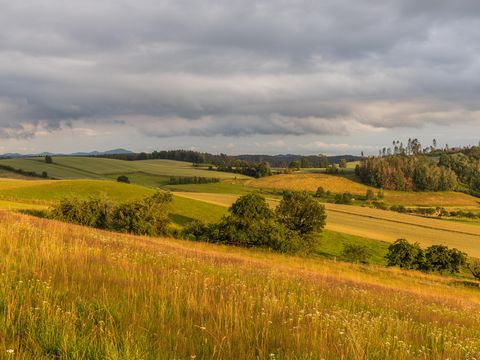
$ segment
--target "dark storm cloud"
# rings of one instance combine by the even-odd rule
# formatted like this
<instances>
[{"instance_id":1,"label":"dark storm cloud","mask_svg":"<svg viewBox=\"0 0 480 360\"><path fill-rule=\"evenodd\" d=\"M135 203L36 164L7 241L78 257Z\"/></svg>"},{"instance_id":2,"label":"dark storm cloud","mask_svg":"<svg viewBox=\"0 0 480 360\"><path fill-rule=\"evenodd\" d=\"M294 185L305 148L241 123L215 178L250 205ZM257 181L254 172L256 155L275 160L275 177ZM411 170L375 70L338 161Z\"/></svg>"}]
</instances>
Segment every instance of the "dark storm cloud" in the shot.
<instances>
[{"instance_id":1,"label":"dark storm cloud","mask_svg":"<svg viewBox=\"0 0 480 360\"><path fill-rule=\"evenodd\" d=\"M354 128L370 129L410 126L419 128L426 123L478 122L480 110L478 99L480 88L480 3L472 1L407 0L321 1L204 1L104 0L73 2L38 0L0 1L0 137L34 136L36 132L71 126L77 121L115 125L122 122L153 136L216 135L238 136L256 134L346 134Z\"/></svg>"}]
</instances>

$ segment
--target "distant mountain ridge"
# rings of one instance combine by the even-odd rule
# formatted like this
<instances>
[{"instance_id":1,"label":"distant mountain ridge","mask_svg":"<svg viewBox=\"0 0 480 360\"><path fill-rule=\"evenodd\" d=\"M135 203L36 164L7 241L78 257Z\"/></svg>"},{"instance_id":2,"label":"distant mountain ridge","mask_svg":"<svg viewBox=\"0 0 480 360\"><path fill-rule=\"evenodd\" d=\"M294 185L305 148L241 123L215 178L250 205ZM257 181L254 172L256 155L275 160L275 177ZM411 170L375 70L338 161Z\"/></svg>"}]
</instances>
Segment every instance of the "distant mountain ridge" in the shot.
<instances>
[{"instance_id":1,"label":"distant mountain ridge","mask_svg":"<svg viewBox=\"0 0 480 360\"><path fill-rule=\"evenodd\" d=\"M106 151L79 152L71 153L56 153L46 152L29 154L11 153L7 153L0 155L1 158L11 158L34 157L38 157L50 155L51 156L91 156L114 155L121 155L134 154L134 152L121 148L117 148L119 149L114 149Z\"/></svg>"}]
</instances>

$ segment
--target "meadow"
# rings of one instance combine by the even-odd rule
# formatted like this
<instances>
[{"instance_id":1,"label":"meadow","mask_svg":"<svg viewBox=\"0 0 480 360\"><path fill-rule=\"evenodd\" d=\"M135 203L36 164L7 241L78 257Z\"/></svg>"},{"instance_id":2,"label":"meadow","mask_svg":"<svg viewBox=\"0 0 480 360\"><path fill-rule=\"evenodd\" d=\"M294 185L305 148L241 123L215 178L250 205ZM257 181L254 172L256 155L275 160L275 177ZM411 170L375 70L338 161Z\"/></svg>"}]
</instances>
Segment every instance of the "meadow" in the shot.
<instances>
[{"instance_id":1,"label":"meadow","mask_svg":"<svg viewBox=\"0 0 480 360\"><path fill-rule=\"evenodd\" d=\"M0 211L0 322L0 358L141 359L408 359L476 359L480 351L480 291L463 285L456 279L390 269L278 255L266 252L176 240L139 237L117 234Z\"/></svg>"}]
</instances>

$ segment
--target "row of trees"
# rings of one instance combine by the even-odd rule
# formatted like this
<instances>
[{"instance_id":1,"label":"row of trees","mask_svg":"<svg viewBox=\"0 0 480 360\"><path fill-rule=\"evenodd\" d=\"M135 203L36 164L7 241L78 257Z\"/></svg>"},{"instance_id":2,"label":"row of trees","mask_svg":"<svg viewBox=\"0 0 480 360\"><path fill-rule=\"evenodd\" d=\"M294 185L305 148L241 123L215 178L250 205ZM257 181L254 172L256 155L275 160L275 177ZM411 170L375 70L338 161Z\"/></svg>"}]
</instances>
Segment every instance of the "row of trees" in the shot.
<instances>
[{"instance_id":1,"label":"row of trees","mask_svg":"<svg viewBox=\"0 0 480 360\"><path fill-rule=\"evenodd\" d=\"M220 178L206 177L200 177L194 176L192 177L170 177L169 182L170 185L189 184L201 184L216 183L220 182Z\"/></svg>"},{"instance_id":2,"label":"row of trees","mask_svg":"<svg viewBox=\"0 0 480 360\"><path fill-rule=\"evenodd\" d=\"M70 222L75 224L116 231L141 235L148 235L153 236L166 234L170 223L168 215L168 205L172 200L172 195L169 193L159 193L143 199L120 204L115 204L103 199L80 199L76 198L68 199L63 199L54 207L50 213L51 218L62 221Z\"/></svg>"},{"instance_id":3,"label":"row of trees","mask_svg":"<svg viewBox=\"0 0 480 360\"><path fill-rule=\"evenodd\" d=\"M458 185L457 176L454 171L447 167L438 165L426 157L421 155L415 156L404 156L372 157L362 160L355 170L363 183L373 186L391 190L412 191L446 191L455 189Z\"/></svg>"},{"instance_id":4,"label":"row of trees","mask_svg":"<svg viewBox=\"0 0 480 360\"><path fill-rule=\"evenodd\" d=\"M455 173L465 190L469 190L476 194L480 194L480 160L476 157L479 156L476 151L469 150L467 156L464 152L453 154L442 154L439 159L439 165L449 169Z\"/></svg>"},{"instance_id":5,"label":"row of trees","mask_svg":"<svg viewBox=\"0 0 480 360\"><path fill-rule=\"evenodd\" d=\"M388 252L386 256L388 266L398 266L404 269L413 269L417 270L456 273L460 271L460 267L466 264L467 258L466 254L454 248L450 250L447 246L441 245L432 245L423 251L417 243L413 244L404 239L399 239L388 247Z\"/></svg>"},{"instance_id":6,"label":"row of trees","mask_svg":"<svg viewBox=\"0 0 480 360\"><path fill-rule=\"evenodd\" d=\"M312 252L316 247L319 239L318 234L325 225L326 217L324 207L307 192L301 192L285 191L279 205L275 211L269 207L264 197L253 193L241 197L230 207L228 215L224 217L216 224L204 224L200 222L190 223L182 232L182 236L187 239L248 247L261 247L281 252Z\"/></svg>"},{"instance_id":7,"label":"row of trees","mask_svg":"<svg viewBox=\"0 0 480 360\"><path fill-rule=\"evenodd\" d=\"M250 163L240 160L236 160L230 165L219 165L215 170L213 167L210 169L214 170L226 172L236 173L257 178L268 176L272 174L271 168L269 163L265 162L258 163Z\"/></svg>"}]
</instances>

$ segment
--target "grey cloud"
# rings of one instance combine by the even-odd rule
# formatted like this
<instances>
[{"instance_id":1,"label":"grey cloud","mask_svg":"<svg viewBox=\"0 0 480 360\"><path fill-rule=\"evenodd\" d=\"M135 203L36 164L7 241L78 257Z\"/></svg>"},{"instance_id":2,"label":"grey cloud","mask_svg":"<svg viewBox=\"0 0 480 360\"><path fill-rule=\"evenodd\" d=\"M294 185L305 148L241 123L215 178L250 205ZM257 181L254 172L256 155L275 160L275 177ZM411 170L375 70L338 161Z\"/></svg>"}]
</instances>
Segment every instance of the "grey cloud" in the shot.
<instances>
[{"instance_id":1,"label":"grey cloud","mask_svg":"<svg viewBox=\"0 0 480 360\"><path fill-rule=\"evenodd\" d=\"M418 127L428 123L442 124L467 120L472 123L479 122L480 63L479 46L480 5L470 0L455 1L372 0L356 1L339 0L307 1L245 1L234 3L224 0L188 1L121 0L69 2L46 0L6 1L0 2L0 137L33 136L39 129L49 131L75 125L77 121L97 123L124 122L148 135L161 136L244 136L254 134L300 135L309 134L348 135L353 123L373 128Z\"/></svg>"}]
</instances>

